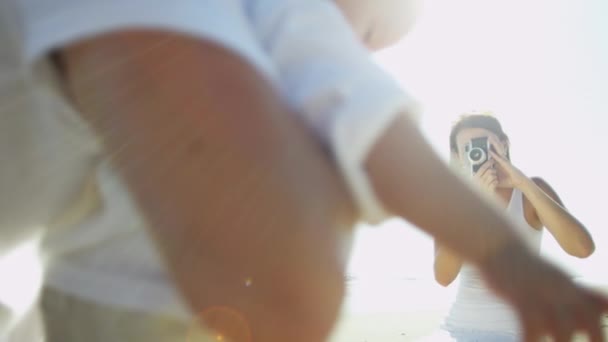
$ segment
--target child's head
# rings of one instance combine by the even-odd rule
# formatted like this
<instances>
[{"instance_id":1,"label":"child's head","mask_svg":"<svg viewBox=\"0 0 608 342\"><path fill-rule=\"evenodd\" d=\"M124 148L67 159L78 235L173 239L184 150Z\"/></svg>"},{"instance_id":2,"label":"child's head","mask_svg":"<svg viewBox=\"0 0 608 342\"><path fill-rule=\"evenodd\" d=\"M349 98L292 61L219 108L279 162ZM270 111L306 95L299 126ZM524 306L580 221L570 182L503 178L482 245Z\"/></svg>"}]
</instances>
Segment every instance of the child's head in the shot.
<instances>
[{"instance_id":1,"label":"child's head","mask_svg":"<svg viewBox=\"0 0 608 342\"><path fill-rule=\"evenodd\" d=\"M396 42L407 33L414 23L422 2L421 0L334 0L341 9L355 31L368 47L372 50L377 50L388 46Z\"/></svg>"}]
</instances>

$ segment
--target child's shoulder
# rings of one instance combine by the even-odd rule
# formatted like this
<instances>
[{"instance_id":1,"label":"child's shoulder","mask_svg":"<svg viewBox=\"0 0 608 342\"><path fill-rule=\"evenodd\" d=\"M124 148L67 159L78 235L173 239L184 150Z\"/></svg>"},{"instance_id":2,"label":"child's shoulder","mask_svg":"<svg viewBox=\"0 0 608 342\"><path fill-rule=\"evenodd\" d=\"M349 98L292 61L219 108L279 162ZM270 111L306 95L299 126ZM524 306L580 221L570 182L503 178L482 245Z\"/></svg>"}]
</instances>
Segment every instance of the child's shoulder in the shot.
<instances>
[{"instance_id":1,"label":"child's shoulder","mask_svg":"<svg viewBox=\"0 0 608 342\"><path fill-rule=\"evenodd\" d=\"M404 36L412 26L419 11L422 1L418 0L377 0L373 1L365 0L334 0L348 19L355 32L357 32L370 48L374 50L383 48L394 43Z\"/></svg>"}]
</instances>

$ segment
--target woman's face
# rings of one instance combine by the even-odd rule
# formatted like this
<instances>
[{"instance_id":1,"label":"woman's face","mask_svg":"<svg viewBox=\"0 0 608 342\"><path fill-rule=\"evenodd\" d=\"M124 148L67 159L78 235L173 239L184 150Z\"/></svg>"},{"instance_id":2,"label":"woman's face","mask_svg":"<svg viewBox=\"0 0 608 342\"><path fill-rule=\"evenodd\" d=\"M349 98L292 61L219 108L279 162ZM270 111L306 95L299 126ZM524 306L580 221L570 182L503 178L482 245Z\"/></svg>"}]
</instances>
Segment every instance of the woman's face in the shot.
<instances>
[{"instance_id":1,"label":"woman's face","mask_svg":"<svg viewBox=\"0 0 608 342\"><path fill-rule=\"evenodd\" d=\"M458 152L456 157L461 166L466 166L465 162L467 159L465 152L465 147L473 138L477 138L484 137L488 138L490 142L495 141L499 142L500 146L494 146L494 150L498 153L506 157L508 146L506 142L500 140L498 136L494 133L488 130L481 128L465 128L458 133L456 137L456 141Z\"/></svg>"}]
</instances>

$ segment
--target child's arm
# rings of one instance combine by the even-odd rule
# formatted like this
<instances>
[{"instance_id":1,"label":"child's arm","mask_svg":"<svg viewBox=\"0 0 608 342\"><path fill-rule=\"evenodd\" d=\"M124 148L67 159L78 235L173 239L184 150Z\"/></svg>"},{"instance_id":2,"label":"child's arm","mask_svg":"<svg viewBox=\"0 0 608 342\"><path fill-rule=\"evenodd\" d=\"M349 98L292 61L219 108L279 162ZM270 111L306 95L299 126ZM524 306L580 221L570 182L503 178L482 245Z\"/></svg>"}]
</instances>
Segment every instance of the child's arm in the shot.
<instances>
[{"instance_id":1,"label":"child's arm","mask_svg":"<svg viewBox=\"0 0 608 342\"><path fill-rule=\"evenodd\" d=\"M602 341L598 323L602 311L606 311L608 304L605 299L576 287L564 274L535 256L515 235L505 214L475 191L454 174L448 168L436 155L412 122L404 117L395 121L376 143L367 158L365 165L377 196L391 213L401 216L432 235L441 244L460 254L463 258L478 266L490 286L499 294L509 301L519 313L526 340L535 340L542 334L553 333L557 340L561 338L569 339L573 330L580 329L590 333L592 340Z\"/></svg>"},{"instance_id":2,"label":"child's arm","mask_svg":"<svg viewBox=\"0 0 608 342\"><path fill-rule=\"evenodd\" d=\"M519 241L510 228L504 213L488 201L483 200L481 196L452 172L444 162L437 156L414 124L404 116L396 120L373 147L365 163L371 182L378 198L391 214L401 216L434 236L440 244L452 249L467 259L480 262L510 243L519 245Z\"/></svg>"},{"instance_id":3,"label":"child's arm","mask_svg":"<svg viewBox=\"0 0 608 342\"><path fill-rule=\"evenodd\" d=\"M400 112L416 113L415 103L394 80L389 77L371 59L370 53L350 27L349 23L338 7L330 1L320 0L255 0L250 2L248 10L253 29L259 41L279 72L281 92L332 153L358 204L364 220L371 223L379 222L388 216L375 197L362 167L364 159L372 144Z\"/></svg>"},{"instance_id":4,"label":"child's arm","mask_svg":"<svg viewBox=\"0 0 608 342\"><path fill-rule=\"evenodd\" d=\"M411 118L416 107L395 82L385 75L371 60L369 54L335 5L328 1L302 0L253 0L248 12L256 34L280 73L281 89L292 105L300 112L334 156L366 220L372 222L381 220L391 214L403 217L435 237L437 241L458 253L465 259L477 265L493 288L512 303L519 312L527 338L534 338L547 331L554 332L562 338L578 327L588 331L595 337L600 335L598 321L600 311L608 306L605 301L574 286L565 275L534 256L514 234L504 213L487 202L448 169L426 142ZM585 315L570 316L571 312L584 312Z\"/></svg>"}]
</instances>

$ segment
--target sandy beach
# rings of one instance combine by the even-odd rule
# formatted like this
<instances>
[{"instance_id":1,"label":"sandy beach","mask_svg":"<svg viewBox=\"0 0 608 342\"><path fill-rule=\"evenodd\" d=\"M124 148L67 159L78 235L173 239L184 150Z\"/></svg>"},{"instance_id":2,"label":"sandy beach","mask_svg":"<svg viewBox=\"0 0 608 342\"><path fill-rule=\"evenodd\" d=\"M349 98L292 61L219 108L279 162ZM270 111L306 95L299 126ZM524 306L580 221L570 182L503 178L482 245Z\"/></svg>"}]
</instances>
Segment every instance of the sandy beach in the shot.
<instances>
[{"instance_id":1,"label":"sandy beach","mask_svg":"<svg viewBox=\"0 0 608 342\"><path fill-rule=\"evenodd\" d=\"M442 315L437 310L429 311L422 310L415 313L410 312L402 313L383 313L348 315L343 317L338 326L335 334L330 341L333 342L392 342L415 341L433 333L437 328L441 321Z\"/></svg>"}]
</instances>

